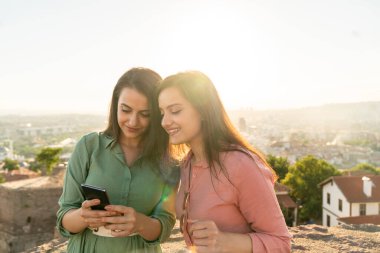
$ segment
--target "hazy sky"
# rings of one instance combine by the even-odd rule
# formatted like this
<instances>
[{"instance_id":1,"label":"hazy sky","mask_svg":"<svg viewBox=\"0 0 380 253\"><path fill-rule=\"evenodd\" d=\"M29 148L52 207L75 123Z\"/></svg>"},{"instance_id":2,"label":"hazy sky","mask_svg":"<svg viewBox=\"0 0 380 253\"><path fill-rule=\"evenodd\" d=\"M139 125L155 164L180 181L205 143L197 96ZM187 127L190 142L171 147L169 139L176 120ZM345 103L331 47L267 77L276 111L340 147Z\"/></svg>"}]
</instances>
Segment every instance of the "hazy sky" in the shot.
<instances>
[{"instance_id":1,"label":"hazy sky","mask_svg":"<svg viewBox=\"0 0 380 253\"><path fill-rule=\"evenodd\" d=\"M23 0L0 0L0 113L70 112L91 113L107 113L113 87L118 79L127 69L136 66L150 67L164 76L185 70L201 70L213 80L227 108L250 107L258 109L298 107L331 103L352 102L380 100L380 1L376 0L285 0L264 0L260 1L250 0L150 0L99 1L95 0Z\"/></svg>"}]
</instances>

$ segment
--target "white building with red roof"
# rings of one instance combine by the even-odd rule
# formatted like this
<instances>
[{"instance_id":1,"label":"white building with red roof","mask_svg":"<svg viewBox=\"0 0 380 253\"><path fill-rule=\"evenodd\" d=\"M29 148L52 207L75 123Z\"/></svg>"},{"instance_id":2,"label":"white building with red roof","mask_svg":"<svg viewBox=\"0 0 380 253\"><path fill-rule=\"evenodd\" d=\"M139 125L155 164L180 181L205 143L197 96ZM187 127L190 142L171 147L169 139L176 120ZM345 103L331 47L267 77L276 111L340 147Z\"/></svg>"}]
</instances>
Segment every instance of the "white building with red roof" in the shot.
<instances>
[{"instance_id":1,"label":"white building with red roof","mask_svg":"<svg viewBox=\"0 0 380 253\"><path fill-rule=\"evenodd\" d=\"M324 226L335 226L342 223L351 224L359 224L370 223L380 225L380 175L368 175L366 176L334 176L327 179L319 184L322 188L323 196L323 200L322 204L323 214L322 221Z\"/></svg>"}]
</instances>

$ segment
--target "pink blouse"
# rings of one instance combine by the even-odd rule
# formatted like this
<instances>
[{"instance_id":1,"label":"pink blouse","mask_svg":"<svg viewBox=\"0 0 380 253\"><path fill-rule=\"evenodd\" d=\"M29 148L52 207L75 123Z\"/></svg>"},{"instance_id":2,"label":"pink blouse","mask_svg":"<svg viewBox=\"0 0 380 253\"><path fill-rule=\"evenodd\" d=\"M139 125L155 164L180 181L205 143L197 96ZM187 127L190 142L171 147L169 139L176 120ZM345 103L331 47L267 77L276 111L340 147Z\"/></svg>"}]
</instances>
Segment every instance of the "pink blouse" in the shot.
<instances>
[{"instance_id":1,"label":"pink blouse","mask_svg":"<svg viewBox=\"0 0 380 253\"><path fill-rule=\"evenodd\" d=\"M188 206L188 219L195 220L213 220L221 232L245 233L249 234L252 240L253 252L257 253L264 252L276 253L277 252L290 252L290 244L291 236L288 230L274 191L274 187L270 170L262 163L256 155L252 155L254 159L242 152L238 151L229 151L221 154L221 161L228 172L229 178L233 185L228 180L223 174L219 174L219 179L211 178L211 173L207 164L193 164L191 172L190 191ZM183 164L181 171L181 183L177 197L176 206L177 217L180 218L183 211L184 192L188 190L189 184L189 170L190 170L192 154L190 154ZM189 237L185 229L184 236L187 245L191 245Z\"/></svg>"}]
</instances>

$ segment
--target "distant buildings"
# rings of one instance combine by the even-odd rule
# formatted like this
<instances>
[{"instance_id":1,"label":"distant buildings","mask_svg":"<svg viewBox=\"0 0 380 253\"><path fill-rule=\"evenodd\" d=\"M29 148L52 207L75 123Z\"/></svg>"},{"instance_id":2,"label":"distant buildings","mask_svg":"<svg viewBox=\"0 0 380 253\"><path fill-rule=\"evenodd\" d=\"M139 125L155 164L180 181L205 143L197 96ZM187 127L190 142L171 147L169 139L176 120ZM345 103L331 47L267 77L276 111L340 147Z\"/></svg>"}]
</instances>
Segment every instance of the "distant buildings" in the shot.
<instances>
[{"instance_id":1,"label":"distant buildings","mask_svg":"<svg viewBox=\"0 0 380 253\"><path fill-rule=\"evenodd\" d=\"M332 176L319 184L322 188L323 200L322 204L323 214L322 220L324 226L335 226L344 223L354 224L371 223L380 225L380 176L376 175L370 175L366 176Z\"/></svg>"},{"instance_id":2,"label":"distant buildings","mask_svg":"<svg viewBox=\"0 0 380 253\"><path fill-rule=\"evenodd\" d=\"M17 129L18 134L22 135L23 136L37 136L46 134L50 134L54 135L55 134L68 133L73 132L73 127L71 126L49 126L47 127L26 127Z\"/></svg>"},{"instance_id":3,"label":"distant buildings","mask_svg":"<svg viewBox=\"0 0 380 253\"><path fill-rule=\"evenodd\" d=\"M0 147L0 161L4 160L6 158L10 158L13 156L11 156L9 148L1 146Z\"/></svg>"},{"instance_id":4,"label":"distant buildings","mask_svg":"<svg viewBox=\"0 0 380 253\"><path fill-rule=\"evenodd\" d=\"M316 142L318 141L310 141L306 143L294 140L286 140L285 138L282 140L275 140L267 143L263 150L265 150L265 153L277 156L287 157L290 162L293 163L299 158L311 154L318 158L326 161L339 169L344 169L351 168L360 163L367 163L380 166L380 152L372 150L371 148L367 147L344 145L336 145L321 143ZM255 143L253 139L252 143Z\"/></svg>"},{"instance_id":5,"label":"distant buildings","mask_svg":"<svg viewBox=\"0 0 380 253\"><path fill-rule=\"evenodd\" d=\"M1 146L0 144L0 161L4 160L5 158L14 159L13 142L12 140L5 140Z\"/></svg>"}]
</instances>

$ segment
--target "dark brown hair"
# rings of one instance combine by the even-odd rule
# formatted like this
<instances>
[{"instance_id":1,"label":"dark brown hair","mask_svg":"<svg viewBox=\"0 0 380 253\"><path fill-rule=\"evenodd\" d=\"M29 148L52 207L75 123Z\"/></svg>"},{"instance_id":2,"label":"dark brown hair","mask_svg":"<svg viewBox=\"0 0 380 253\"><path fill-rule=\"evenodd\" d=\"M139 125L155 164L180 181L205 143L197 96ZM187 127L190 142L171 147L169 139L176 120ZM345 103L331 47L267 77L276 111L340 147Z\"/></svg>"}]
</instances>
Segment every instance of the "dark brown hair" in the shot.
<instances>
[{"instance_id":1,"label":"dark brown hair","mask_svg":"<svg viewBox=\"0 0 380 253\"><path fill-rule=\"evenodd\" d=\"M272 171L274 182L277 178L276 174L267 162L262 154L248 143L239 133L233 125L225 110L224 106L220 99L217 91L211 80L204 74L198 71L189 71L176 74L165 78L161 83L158 90L158 94L167 88L172 87L178 88L185 98L191 103L201 116L202 120L201 128L203 139L204 151L213 176L217 178L219 173L213 164L215 161L219 166L221 171L228 179L228 174L220 160L220 152L236 150L239 151L246 150L251 152L259 157L265 165L269 167Z\"/></svg>"},{"instance_id":2,"label":"dark brown hair","mask_svg":"<svg viewBox=\"0 0 380 253\"><path fill-rule=\"evenodd\" d=\"M125 88L129 88L134 89L145 96L147 98L150 114L150 123L145 133L142 137L143 152L142 155L146 158L154 162L159 162L168 150L168 136L160 124L160 112L158 106L156 89L158 84L162 79L159 74L150 69L149 68L138 68L133 68L129 70L120 77L114 88L112 96L109 114L108 126L104 131L105 134L113 138L114 140L118 141L121 133L121 130L118 124L117 114L118 108L118 102L121 92Z\"/></svg>"}]
</instances>

